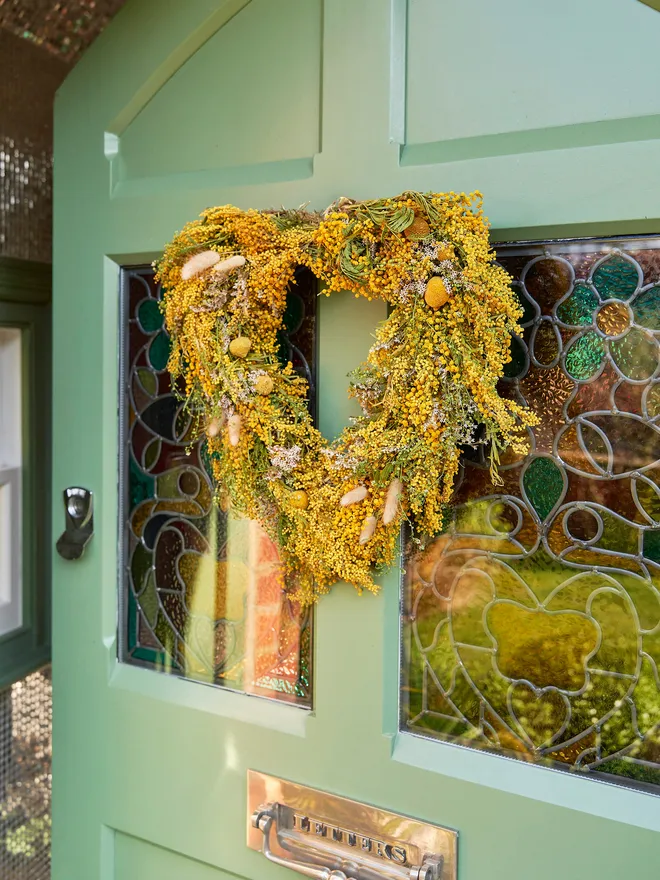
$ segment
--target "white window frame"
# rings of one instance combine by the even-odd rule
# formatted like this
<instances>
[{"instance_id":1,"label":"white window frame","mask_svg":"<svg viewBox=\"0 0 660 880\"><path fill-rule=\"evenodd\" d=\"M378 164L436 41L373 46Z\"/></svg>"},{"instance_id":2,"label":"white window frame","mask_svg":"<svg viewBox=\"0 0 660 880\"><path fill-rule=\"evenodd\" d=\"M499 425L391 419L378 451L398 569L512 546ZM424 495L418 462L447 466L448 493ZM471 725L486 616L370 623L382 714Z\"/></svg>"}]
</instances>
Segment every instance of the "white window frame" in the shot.
<instances>
[{"instance_id":1,"label":"white window frame","mask_svg":"<svg viewBox=\"0 0 660 880\"><path fill-rule=\"evenodd\" d=\"M23 458L22 413L23 380L22 357L22 332L19 328L0 327L0 639L23 626L22 540L22 480Z\"/></svg>"}]
</instances>

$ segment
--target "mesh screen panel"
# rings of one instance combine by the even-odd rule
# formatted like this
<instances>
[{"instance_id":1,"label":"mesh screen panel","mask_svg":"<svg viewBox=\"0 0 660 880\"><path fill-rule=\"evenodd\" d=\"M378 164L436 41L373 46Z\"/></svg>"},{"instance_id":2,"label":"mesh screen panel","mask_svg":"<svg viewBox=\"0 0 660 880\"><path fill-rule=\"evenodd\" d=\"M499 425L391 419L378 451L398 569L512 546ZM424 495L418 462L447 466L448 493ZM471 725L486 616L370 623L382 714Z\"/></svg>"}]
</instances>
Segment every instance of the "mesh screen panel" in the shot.
<instances>
[{"instance_id":1,"label":"mesh screen panel","mask_svg":"<svg viewBox=\"0 0 660 880\"><path fill-rule=\"evenodd\" d=\"M51 736L52 700L50 667L46 667L0 692L0 880L47 880L50 876Z\"/></svg>"},{"instance_id":2,"label":"mesh screen panel","mask_svg":"<svg viewBox=\"0 0 660 880\"><path fill-rule=\"evenodd\" d=\"M67 65L24 40L0 29L0 255L44 262L51 262L52 196L52 140L53 136L52 113L54 94L68 71Z\"/></svg>"},{"instance_id":3,"label":"mesh screen panel","mask_svg":"<svg viewBox=\"0 0 660 880\"><path fill-rule=\"evenodd\" d=\"M126 0L71 0L67 3L57 2L53 0L0 0L0 26L7 28L19 36L31 40L68 61L75 61L102 30Z\"/></svg>"}]
</instances>

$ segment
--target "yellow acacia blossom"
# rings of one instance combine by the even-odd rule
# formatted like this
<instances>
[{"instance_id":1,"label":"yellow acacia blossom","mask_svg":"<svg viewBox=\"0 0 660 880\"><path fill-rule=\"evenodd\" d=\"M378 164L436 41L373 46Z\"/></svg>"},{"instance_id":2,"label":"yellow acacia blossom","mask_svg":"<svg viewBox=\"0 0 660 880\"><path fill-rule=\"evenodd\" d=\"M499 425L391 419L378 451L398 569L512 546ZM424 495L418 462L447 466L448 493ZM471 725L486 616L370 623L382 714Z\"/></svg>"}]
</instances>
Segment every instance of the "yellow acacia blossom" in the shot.
<instances>
[{"instance_id":1,"label":"yellow acacia blossom","mask_svg":"<svg viewBox=\"0 0 660 880\"><path fill-rule=\"evenodd\" d=\"M357 203L343 198L321 215L304 210L271 212L243 211L230 205L209 209L174 237L157 269L165 293L163 309L173 346L168 369L183 380L185 400L205 438L219 499L240 514L259 520L280 547L284 570L300 601L310 603L340 579L374 592L373 567L391 564L402 520L412 520L420 535L438 533L451 498L463 446L482 443L488 448L494 480L500 453L507 447L522 455L527 449L527 428L537 422L533 413L497 392L521 313L507 273L494 262L479 195L406 193L394 198ZM278 340L290 285L298 266L308 267L320 281L324 295L343 290L371 299L383 299L392 307L363 365L352 374L349 392L359 402L363 414L331 444L314 427L307 405L308 385L289 363L281 364Z\"/></svg>"}]
</instances>

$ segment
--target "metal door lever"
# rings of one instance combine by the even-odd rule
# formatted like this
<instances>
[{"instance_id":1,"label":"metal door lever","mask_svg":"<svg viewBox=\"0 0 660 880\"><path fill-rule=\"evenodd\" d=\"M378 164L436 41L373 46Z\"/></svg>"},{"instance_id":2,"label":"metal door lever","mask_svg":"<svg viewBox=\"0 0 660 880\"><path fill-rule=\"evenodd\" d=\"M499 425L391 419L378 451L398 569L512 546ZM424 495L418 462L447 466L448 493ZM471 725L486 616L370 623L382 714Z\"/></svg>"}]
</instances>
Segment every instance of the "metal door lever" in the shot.
<instances>
[{"instance_id":1,"label":"metal door lever","mask_svg":"<svg viewBox=\"0 0 660 880\"><path fill-rule=\"evenodd\" d=\"M252 815L252 825L263 833L262 853L270 861L278 865L291 869L313 880L442 880L443 857L439 855L427 856L421 865L406 866L389 863L379 863L376 859L357 853L351 858L345 858L337 851L324 853L314 852L311 846L306 847L310 858L316 861L334 861L334 865L330 867L326 865L318 866L291 858L279 856L271 850L271 832L275 825L277 831L277 805L256 812ZM304 849L290 831L277 832L278 843L282 848L290 850L297 848Z\"/></svg>"},{"instance_id":2,"label":"metal door lever","mask_svg":"<svg viewBox=\"0 0 660 880\"><path fill-rule=\"evenodd\" d=\"M81 558L94 533L93 512L93 495L89 490L79 487L70 487L64 491L63 496L65 512L65 531L57 541L56 548L60 556L67 560L76 560Z\"/></svg>"}]
</instances>

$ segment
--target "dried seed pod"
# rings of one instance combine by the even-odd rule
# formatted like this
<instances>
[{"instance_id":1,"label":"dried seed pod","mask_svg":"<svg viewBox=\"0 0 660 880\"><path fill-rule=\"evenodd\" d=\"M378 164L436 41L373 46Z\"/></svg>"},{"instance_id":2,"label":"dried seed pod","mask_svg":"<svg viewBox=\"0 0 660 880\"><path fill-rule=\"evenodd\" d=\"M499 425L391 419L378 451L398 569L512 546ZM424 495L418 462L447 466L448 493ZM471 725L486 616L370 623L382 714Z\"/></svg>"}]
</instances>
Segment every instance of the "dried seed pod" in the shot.
<instances>
[{"instance_id":1,"label":"dried seed pod","mask_svg":"<svg viewBox=\"0 0 660 880\"><path fill-rule=\"evenodd\" d=\"M210 420L207 426L206 432L209 437L213 439L217 437L221 432L225 420L215 417Z\"/></svg>"},{"instance_id":2,"label":"dried seed pod","mask_svg":"<svg viewBox=\"0 0 660 880\"><path fill-rule=\"evenodd\" d=\"M255 390L257 394L267 396L273 391L274 385L273 379L268 375L259 375L255 383Z\"/></svg>"},{"instance_id":3,"label":"dried seed pod","mask_svg":"<svg viewBox=\"0 0 660 880\"><path fill-rule=\"evenodd\" d=\"M290 503L293 508L301 510L307 509L309 502L308 492L301 490L296 490L290 494Z\"/></svg>"},{"instance_id":4,"label":"dried seed pod","mask_svg":"<svg viewBox=\"0 0 660 880\"><path fill-rule=\"evenodd\" d=\"M214 274L222 275L226 275L235 269L243 267L246 263L246 258L240 255L235 255L218 262L213 269Z\"/></svg>"},{"instance_id":5,"label":"dried seed pod","mask_svg":"<svg viewBox=\"0 0 660 880\"><path fill-rule=\"evenodd\" d=\"M217 264L220 260L220 256L216 251L208 250L197 254L191 257L186 261L181 270L181 276L182 280L186 281L198 275Z\"/></svg>"},{"instance_id":6,"label":"dried seed pod","mask_svg":"<svg viewBox=\"0 0 660 880\"><path fill-rule=\"evenodd\" d=\"M437 255L437 259L442 262L442 261L453 260L455 257L455 252L454 247L450 244L445 244L438 249Z\"/></svg>"},{"instance_id":7,"label":"dried seed pod","mask_svg":"<svg viewBox=\"0 0 660 880\"><path fill-rule=\"evenodd\" d=\"M229 349L230 353L235 357L240 358L245 358L251 349L252 344L250 338L246 337L237 337L230 342Z\"/></svg>"},{"instance_id":8,"label":"dried seed pod","mask_svg":"<svg viewBox=\"0 0 660 880\"><path fill-rule=\"evenodd\" d=\"M228 425L227 423L229 441L231 446L236 447L240 441L241 429L241 416L238 414L233 414L228 420Z\"/></svg>"},{"instance_id":9,"label":"dried seed pod","mask_svg":"<svg viewBox=\"0 0 660 880\"><path fill-rule=\"evenodd\" d=\"M359 538L360 545L366 544L373 536L375 532L377 524L377 520L375 516L369 516L364 521L362 529Z\"/></svg>"},{"instance_id":10,"label":"dried seed pod","mask_svg":"<svg viewBox=\"0 0 660 880\"><path fill-rule=\"evenodd\" d=\"M404 230L404 236L408 239L418 239L425 238L431 231L428 222L422 217L415 217L411 224Z\"/></svg>"},{"instance_id":11,"label":"dried seed pod","mask_svg":"<svg viewBox=\"0 0 660 880\"><path fill-rule=\"evenodd\" d=\"M366 497L368 493L368 490L366 486L361 485L345 493L342 497L340 501L341 506L345 507L363 501Z\"/></svg>"},{"instance_id":12,"label":"dried seed pod","mask_svg":"<svg viewBox=\"0 0 660 880\"><path fill-rule=\"evenodd\" d=\"M433 309L437 309L444 305L449 300L449 295L445 283L441 277L433 276L428 281L424 298L428 306Z\"/></svg>"},{"instance_id":13,"label":"dried seed pod","mask_svg":"<svg viewBox=\"0 0 660 880\"><path fill-rule=\"evenodd\" d=\"M403 488L402 481L395 477L390 483L386 493L383 517L383 521L384 525L388 525L395 520L398 512L399 501Z\"/></svg>"}]
</instances>

